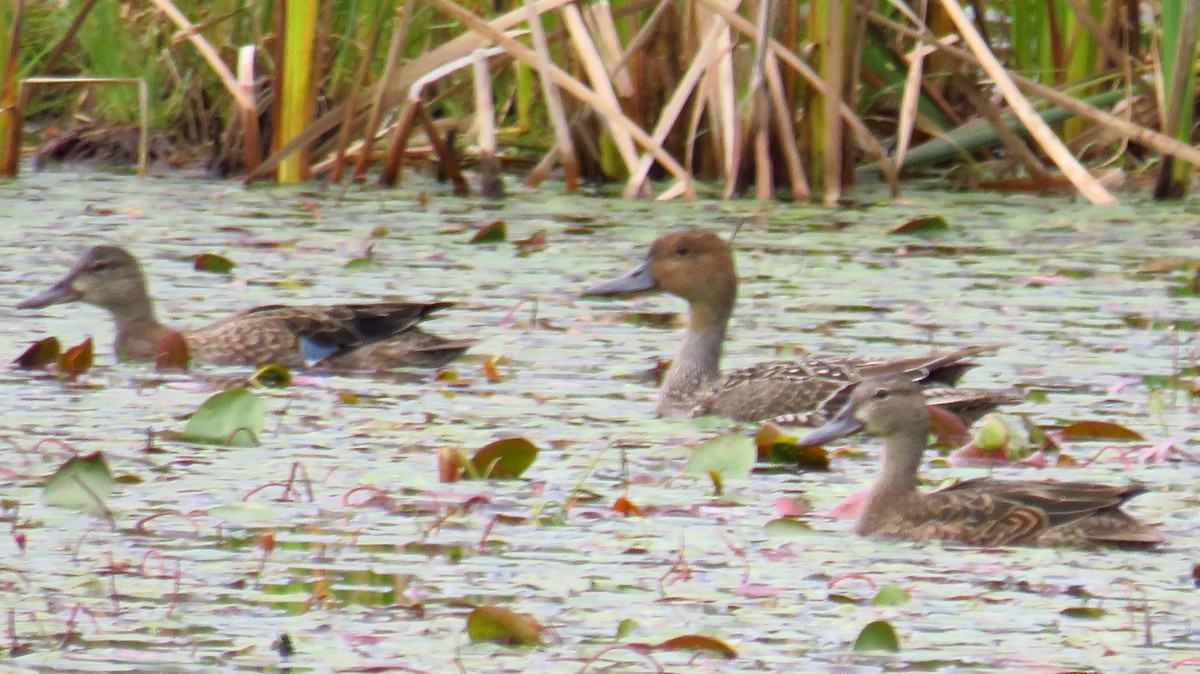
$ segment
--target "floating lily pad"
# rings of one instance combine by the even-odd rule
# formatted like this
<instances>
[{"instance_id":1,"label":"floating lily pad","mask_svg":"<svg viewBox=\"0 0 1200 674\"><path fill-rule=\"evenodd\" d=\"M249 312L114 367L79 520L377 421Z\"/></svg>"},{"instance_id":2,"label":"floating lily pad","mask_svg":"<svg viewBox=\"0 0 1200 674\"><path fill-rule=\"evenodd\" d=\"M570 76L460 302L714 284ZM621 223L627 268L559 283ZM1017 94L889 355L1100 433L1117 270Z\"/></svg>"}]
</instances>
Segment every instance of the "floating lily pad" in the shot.
<instances>
[{"instance_id":1,"label":"floating lily pad","mask_svg":"<svg viewBox=\"0 0 1200 674\"><path fill-rule=\"evenodd\" d=\"M950 228L947 222L942 216L927 216L913 219L893 228L888 231L892 234L926 235L945 232Z\"/></svg>"},{"instance_id":2,"label":"floating lily pad","mask_svg":"<svg viewBox=\"0 0 1200 674\"><path fill-rule=\"evenodd\" d=\"M173 330L162 337L156 345L155 367L156 371L171 370L186 370L189 364L190 356L188 345L182 334Z\"/></svg>"},{"instance_id":3,"label":"floating lily pad","mask_svg":"<svg viewBox=\"0 0 1200 674\"><path fill-rule=\"evenodd\" d=\"M183 440L201 443L234 446L256 446L264 426L264 406L260 398L248 389L240 387L220 392L206 400L191 416L183 434Z\"/></svg>"},{"instance_id":4,"label":"floating lily pad","mask_svg":"<svg viewBox=\"0 0 1200 674\"><path fill-rule=\"evenodd\" d=\"M89 336L83 342L64 351L58 358L58 367L60 374L69 379L74 379L91 368L94 362L93 340Z\"/></svg>"},{"instance_id":5,"label":"floating lily pad","mask_svg":"<svg viewBox=\"0 0 1200 674\"><path fill-rule=\"evenodd\" d=\"M466 624L466 631L472 642L486 641L505 645L528 646L541 644L544 628L531 616L497 606L478 606L469 614Z\"/></svg>"},{"instance_id":6,"label":"floating lily pad","mask_svg":"<svg viewBox=\"0 0 1200 674\"><path fill-rule=\"evenodd\" d=\"M1056 436L1060 440L1083 441L1141 441L1145 439L1143 435L1138 432L1118 424L1104 421L1080 421L1071 424L1057 431Z\"/></svg>"},{"instance_id":7,"label":"floating lily pad","mask_svg":"<svg viewBox=\"0 0 1200 674\"><path fill-rule=\"evenodd\" d=\"M112 491L115 480L104 456L99 451L89 455L72 457L57 469L47 480L43 488L42 499L48 505L100 513L107 511L103 501Z\"/></svg>"},{"instance_id":8,"label":"floating lily pad","mask_svg":"<svg viewBox=\"0 0 1200 674\"><path fill-rule=\"evenodd\" d=\"M234 262L228 258L218 254L212 253L202 253L195 256L193 260L194 269L198 271L223 274L230 274L236 266Z\"/></svg>"},{"instance_id":9,"label":"floating lily pad","mask_svg":"<svg viewBox=\"0 0 1200 674\"><path fill-rule=\"evenodd\" d=\"M737 653L735 649L721 639L697 634L688 634L671 638L655 644L636 644L632 646L645 650L668 650L701 651L713 653L728 659L737 658Z\"/></svg>"},{"instance_id":10,"label":"floating lily pad","mask_svg":"<svg viewBox=\"0 0 1200 674\"><path fill-rule=\"evenodd\" d=\"M703 477L715 474L723 480L745 478L749 476L755 464L757 453L754 440L739 434L731 433L717 436L706 441L694 449L682 471L688 475Z\"/></svg>"},{"instance_id":11,"label":"floating lily pad","mask_svg":"<svg viewBox=\"0 0 1200 674\"><path fill-rule=\"evenodd\" d=\"M881 606L891 606L900 605L908 602L911 598L908 592L898 585L894 584L886 584L879 589L872 601L872 605Z\"/></svg>"},{"instance_id":12,"label":"floating lily pad","mask_svg":"<svg viewBox=\"0 0 1200 674\"><path fill-rule=\"evenodd\" d=\"M899 639L893 627L888 621L878 620L868 624L862 629L853 646L853 651L877 651L881 650L892 651L899 651Z\"/></svg>"},{"instance_id":13,"label":"floating lily pad","mask_svg":"<svg viewBox=\"0 0 1200 674\"><path fill-rule=\"evenodd\" d=\"M14 360L14 364L23 369L32 369L45 367L57 362L61 353L61 343L57 338L52 336L35 342Z\"/></svg>"},{"instance_id":14,"label":"floating lily pad","mask_svg":"<svg viewBox=\"0 0 1200 674\"><path fill-rule=\"evenodd\" d=\"M505 241L507 237L506 224L505 220L496 220L477 227L476 231L468 242L472 244L497 243Z\"/></svg>"},{"instance_id":15,"label":"floating lily pad","mask_svg":"<svg viewBox=\"0 0 1200 674\"><path fill-rule=\"evenodd\" d=\"M524 437L512 437L495 441L484 446L471 458L470 462L474 474L484 479L516 479L532 465L538 453L538 447Z\"/></svg>"}]
</instances>

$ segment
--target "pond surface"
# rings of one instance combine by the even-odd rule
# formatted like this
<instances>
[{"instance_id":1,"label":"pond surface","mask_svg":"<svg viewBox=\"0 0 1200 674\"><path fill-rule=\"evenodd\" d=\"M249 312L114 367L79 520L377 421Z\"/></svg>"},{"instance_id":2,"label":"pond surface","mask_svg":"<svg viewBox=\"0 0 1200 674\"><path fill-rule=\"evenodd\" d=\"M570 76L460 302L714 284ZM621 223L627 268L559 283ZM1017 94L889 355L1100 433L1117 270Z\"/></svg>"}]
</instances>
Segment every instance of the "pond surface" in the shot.
<instances>
[{"instance_id":1,"label":"pond surface","mask_svg":"<svg viewBox=\"0 0 1200 674\"><path fill-rule=\"evenodd\" d=\"M516 195L499 205L455 199L433 183L410 182L396 191L255 187L181 179L47 172L0 186L2 340L7 360L50 333L70 344L95 336L98 366L72 385L38 372L3 370L7 455L0 494L13 535L0 537L0 604L12 657L2 671L293 671L555 672L588 671L650 671L652 659L669 671L1060 671L1161 672L1200 652L1196 623L1198 429L1195 407L1197 297L1188 290L1192 272L1164 256L1200 257L1200 207L1193 203L1096 208L1059 198L910 191L836 211L797 205L716 202L658 204L542 194ZM1004 477L1143 481L1151 489L1129 508L1171 537L1160 553L991 549L859 540L848 521L811 516L800 526L768 526L781 496L804 500L814 512L826 511L871 480L874 442L859 436L826 472L761 471L714 496L712 483L680 475L691 448L731 426L716 420L659 421L646 372L678 346L681 302L669 297L600 302L579 299L580 289L632 267L655 235L684 226L735 229L741 289L725 363L730 368L802 349L899 357L969 343L1008 343L965 378L971 386L1021 386L1032 398L1014 410L1045 426L1086 419L1112 420L1185 451L1160 464L1121 463L1111 451L1084 468L998 468ZM161 378L147 366L114 362L111 325L100 309L71 305L18 313L16 303L58 279L82 249L102 241L126 245L142 257L162 319L192 327L253 304L453 298L459 305L428 324L438 334L480 339L451 382L419 376L306 376L288 389L265 391L269 429L258 448L207 447L161 438L146 452L148 432L181 431L186 416L217 389L210 370ZM518 435L531 439L542 452L522 481L437 483L436 452ZM114 521L41 504L41 484L68 455L101 450L122 481L107 501ZM462 630L469 610L492 603L531 615L549 629L546 645L529 649L470 642ZM623 642L655 643L688 633L717 637L737 650L734 660L686 651L609 651L621 630ZM522 257L512 243L469 245L471 224L506 220L511 241L545 230L546 248ZM879 618L891 622L901 639L898 653L855 653L851 646L862 627ZM887 230L915 217L944 215L951 229L933 238L890 235ZM950 467L930 453L923 472L930 484L982 474L984 469ZM191 256L218 252L238 263L230 276L194 271ZM896 606L873 606L874 585L906 588L912 600ZM1110 443L1076 443L1062 450L1082 461ZM295 465L303 468L313 493L283 487ZM609 507L622 495L647 512L626 518ZM501 353L500 382L484 377L483 361ZM282 661L272 643L286 632L296 654ZM346 267L371 246L373 264Z\"/></svg>"}]
</instances>

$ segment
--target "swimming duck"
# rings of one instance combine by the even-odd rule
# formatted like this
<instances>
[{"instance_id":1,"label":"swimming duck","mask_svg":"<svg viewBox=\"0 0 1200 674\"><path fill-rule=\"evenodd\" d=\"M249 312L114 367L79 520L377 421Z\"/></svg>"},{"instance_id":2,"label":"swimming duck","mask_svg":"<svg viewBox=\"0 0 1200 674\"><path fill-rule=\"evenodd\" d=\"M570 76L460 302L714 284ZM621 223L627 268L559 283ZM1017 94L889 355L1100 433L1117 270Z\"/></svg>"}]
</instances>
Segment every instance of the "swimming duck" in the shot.
<instances>
[{"instance_id":1,"label":"swimming duck","mask_svg":"<svg viewBox=\"0 0 1200 674\"><path fill-rule=\"evenodd\" d=\"M664 292L680 297L689 304L688 325L680 351L664 377L657 409L663 417L680 417L713 414L743 421L771 421L809 426L822 424L846 402L851 384L867 376L906 375L922 382L931 402L959 415L967 424L1002 404L1019 402L1022 398L1010 392L955 388L956 381L975 364L966 359L996 346L974 346L924 357L895 359L810 354L795 359L765 362L721 375L720 366L723 344L737 295L737 275L731 245L713 232L686 229L661 236L653 242L643 264L622 277L595 285L583 294L601 296Z\"/></svg>"},{"instance_id":2,"label":"swimming duck","mask_svg":"<svg viewBox=\"0 0 1200 674\"><path fill-rule=\"evenodd\" d=\"M820 445L861 430L884 439L882 468L865 501L854 531L863 536L918 540L939 539L984 546L1015 545L1090 547L1105 545L1144 547L1164 542L1162 534L1120 510L1123 503L1145 491L1140 485L1116 486L1087 482L1007 481L985 478L966 480L932 493L917 491L918 471L930 429L930 418L921 389L909 379L871 378L857 384L847 404L835 417L797 442L803 445Z\"/></svg>"},{"instance_id":3,"label":"swimming duck","mask_svg":"<svg viewBox=\"0 0 1200 674\"><path fill-rule=\"evenodd\" d=\"M421 331L416 325L435 312L452 305L446 302L418 303L384 302L380 303L313 306L268 305L245 310L183 335L193 360L216 365L255 365L268 362L296 369L317 365L340 369L382 369L404 366L439 367L468 349L471 342L447 340ZM134 255L119 246L101 245L88 249L64 277L46 290L20 303L17 308L29 309L80 301L105 309L113 316L116 328L116 353L121 360L153 361L172 330L158 321L140 264Z\"/></svg>"}]
</instances>

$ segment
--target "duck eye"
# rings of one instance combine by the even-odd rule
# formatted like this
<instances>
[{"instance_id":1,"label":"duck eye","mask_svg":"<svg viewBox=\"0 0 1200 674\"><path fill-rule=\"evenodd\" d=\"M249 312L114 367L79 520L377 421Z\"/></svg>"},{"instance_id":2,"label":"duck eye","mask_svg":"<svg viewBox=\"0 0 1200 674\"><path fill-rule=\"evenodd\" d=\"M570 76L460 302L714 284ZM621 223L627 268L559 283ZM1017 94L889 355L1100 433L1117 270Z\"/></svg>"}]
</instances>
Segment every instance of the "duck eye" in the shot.
<instances>
[{"instance_id":1,"label":"duck eye","mask_svg":"<svg viewBox=\"0 0 1200 674\"><path fill-rule=\"evenodd\" d=\"M882 388L877 390L873 393L871 397L875 399L884 399L890 395L890 391L886 388Z\"/></svg>"},{"instance_id":2,"label":"duck eye","mask_svg":"<svg viewBox=\"0 0 1200 674\"><path fill-rule=\"evenodd\" d=\"M675 250L677 256L686 256L691 252L687 245L680 244Z\"/></svg>"}]
</instances>

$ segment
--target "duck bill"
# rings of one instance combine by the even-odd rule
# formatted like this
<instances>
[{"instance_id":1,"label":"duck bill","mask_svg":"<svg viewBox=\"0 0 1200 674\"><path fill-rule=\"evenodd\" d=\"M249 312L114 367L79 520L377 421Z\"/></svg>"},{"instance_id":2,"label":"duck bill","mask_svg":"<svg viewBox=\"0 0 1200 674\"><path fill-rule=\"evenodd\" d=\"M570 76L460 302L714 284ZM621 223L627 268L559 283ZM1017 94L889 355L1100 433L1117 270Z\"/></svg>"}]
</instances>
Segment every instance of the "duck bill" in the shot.
<instances>
[{"instance_id":1,"label":"duck bill","mask_svg":"<svg viewBox=\"0 0 1200 674\"><path fill-rule=\"evenodd\" d=\"M649 260L635 269L618 278L597 284L584 291L584 296L606 296L637 293L651 291L657 289L658 285L651 274Z\"/></svg>"},{"instance_id":2,"label":"duck bill","mask_svg":"<svg viewBox=\"0 0 1200 674\"><path fill-rule=\"evenodd\" d=\"M72 276L68 275L56 283L48 289L25 300L17 305L17 309L35 309L57 304L73 302L81 299L81 294L73 288Z\"/></svg>"},{"instance_id":3,"label":"duck bill","mask_svg":"<svg viewBox=\"0 0 1200 674\"><path fill-rule=\"evenodd\" d=\"M803 446L816 446L823 445L861 430L865 425L855 417L855 408L848 404L836 415L823 425L798 440L797 444Z\"/></svg>"}]
</instances>

